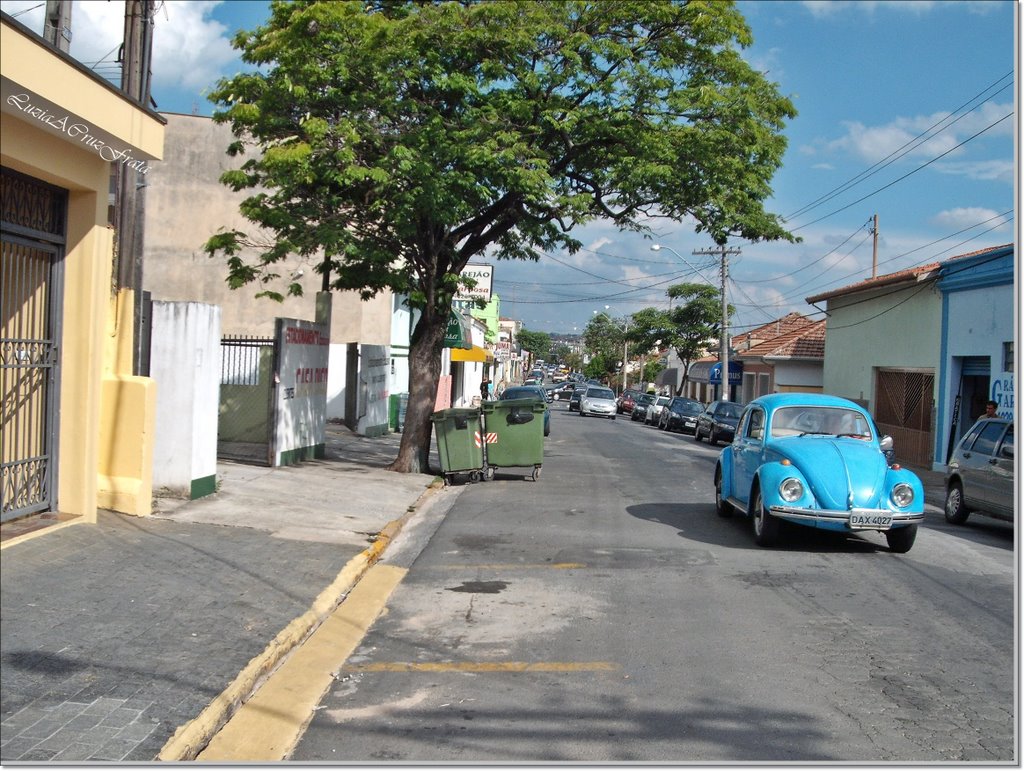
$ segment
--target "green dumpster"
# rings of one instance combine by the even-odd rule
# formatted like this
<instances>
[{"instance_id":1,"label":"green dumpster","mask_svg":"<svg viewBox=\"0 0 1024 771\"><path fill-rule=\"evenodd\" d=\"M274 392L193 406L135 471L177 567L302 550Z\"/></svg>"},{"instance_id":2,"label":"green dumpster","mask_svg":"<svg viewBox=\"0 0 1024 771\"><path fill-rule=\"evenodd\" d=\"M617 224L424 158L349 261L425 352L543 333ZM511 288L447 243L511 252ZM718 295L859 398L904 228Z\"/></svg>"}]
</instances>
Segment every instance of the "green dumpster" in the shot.
<instances>
[{"instance_id":1,"label":"green dumpster","mask_svg":"<svg viewBox=\"0 0 1024 771\"><path fill-rule=\"evenodd\" d=\"M473 482L480 481L483 475L484 461L480 429L481 424L480 411L474 408L451 408L435 412L430 416L434 426L438 453L442 468L445 485L449 485L455 473L467 473Z\"/></svg>"},{"instance_id":2,"label":"green dumpster","mask_svg":"<svg viewBox=\"0 0 1024 771\"><path fill-rule=\"evenodd\" d=\"M539 478L543 459L543 434L544 414L547 408L546 404L538 399L527 398L482 402L481 407L483 415L486 446L484 465L486 478L491 479L496 468L513 467L531 467L534 482Z\"/></svg>"}]
</instances>

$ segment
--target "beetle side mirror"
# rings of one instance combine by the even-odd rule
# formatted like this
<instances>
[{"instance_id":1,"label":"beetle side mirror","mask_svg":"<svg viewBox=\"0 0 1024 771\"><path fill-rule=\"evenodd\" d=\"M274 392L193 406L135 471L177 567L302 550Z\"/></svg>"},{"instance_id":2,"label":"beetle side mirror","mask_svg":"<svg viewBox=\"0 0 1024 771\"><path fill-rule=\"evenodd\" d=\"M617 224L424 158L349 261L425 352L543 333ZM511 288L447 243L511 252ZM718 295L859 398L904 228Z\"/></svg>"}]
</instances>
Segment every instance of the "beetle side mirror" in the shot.
<instances>
[{"instance_id":1,"label":"beetle side mirror","mask_svg":"<svg viewBox=\"0 0 1024 771\"><path fill-rule=\"evenodd\" d=\"M883 453L888 453L894 451L894 441L892 437L888 435L880 437L879 446Z\"/></svg>"}]
</instances>

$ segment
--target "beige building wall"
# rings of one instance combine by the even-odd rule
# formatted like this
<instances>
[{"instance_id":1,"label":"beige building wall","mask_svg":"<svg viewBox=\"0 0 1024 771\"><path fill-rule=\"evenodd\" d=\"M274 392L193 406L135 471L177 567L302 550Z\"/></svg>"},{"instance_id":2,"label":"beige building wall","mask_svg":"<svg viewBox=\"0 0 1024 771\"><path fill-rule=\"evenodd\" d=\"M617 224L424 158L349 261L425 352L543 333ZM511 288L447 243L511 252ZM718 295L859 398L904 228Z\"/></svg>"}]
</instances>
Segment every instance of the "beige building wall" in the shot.
<instances>
[{"instance_id":1,"label":"beige building wall","mask_svg":"<svg viewBox=\"0 0 1024 771\"><path fill-rule=\"evenodd\" d=\"M155 384L149 379L131 375L132 299L130 290L115 291L113 284L113 232L107 225L112 149L130 150L134 159L160 158L163 134L161 121L91 73L63 57L37 35L6 21L0 27L0 69L4 96L0 124L0 165L69 191L59 345L60 376L55 509L88 522L96 521L97 508L111 508L130 514L150 513ZM11 308L4 311L16 315L21 309Z\"/></svg>"},{"instance_id":2,"label":"beige building wall","mask_svg":"<svg viewBox=\"0 0 1024 771\"><path fill-rule=\"evenodd\" d=\"M320 288L320 276L313 271L314 261L296 256L277 264L276 271L282 277L269 287L283 293L293 274L302 270L303 297L290 297L281 302L253 296L266 287L254 284L232 291L226 283L227 265L224 256L210 257L202 250L208 238L223 229L236 229L255 237L256 227L239 215L239 203L252 191L236 193L218 180L226 170L240 167L243 158L227 156L226 149L234 139L228 126L200 116L164 114L167 121L164 161L155 163L147 181L146 202L144 288L152 293L153 300L197 301L221 306L223 331L225 335L243 334L272 337L275 316L312 320L315 316L315 296ZM361 301L356 292L334 293L330 336L332 343L360 342L365 344L390 345L391 294L386 291L369 301ZM259 252L254 249L242 254L248 258Z\"/></svg>"}]
</instances>

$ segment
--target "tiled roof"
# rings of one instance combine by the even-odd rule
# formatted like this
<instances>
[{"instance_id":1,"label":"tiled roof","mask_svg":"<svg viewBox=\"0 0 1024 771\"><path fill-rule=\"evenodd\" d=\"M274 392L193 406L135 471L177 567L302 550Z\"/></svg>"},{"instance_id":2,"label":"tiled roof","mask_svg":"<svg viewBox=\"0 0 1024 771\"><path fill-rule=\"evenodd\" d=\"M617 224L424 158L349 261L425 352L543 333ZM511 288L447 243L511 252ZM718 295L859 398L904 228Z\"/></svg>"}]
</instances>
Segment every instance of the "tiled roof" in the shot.
<instances>
[{"instance_id":1,"label":"tiled roof","mask_svg":"<svg viewBox=\"0 0 1024 771\"><path fill-rule=\"evenodd\" d=\"M1013 244L1006 244L994 247L989 247L949 258L940 262L935 262L872 278L837 289L831 290L805 298L807 303L814 303L836 297L851 294L870 289L902 283L913 284L931 278L936 275L940 267L945 267L958 260L977 256L984 253L1002 250L1013 246Z\"/></svg>"},{"instance_id":2,"label":"tiled roof","mask_svg":"<svg viewBox=\"0 0 1024 771\"><path fill-rule=\"evenodd\" d=\"M825 347L825 329L826 321L822 319L757 345L741 354L744 357L791 359L818 359L823 360Z\"/></svg>"},{"instance_id":3,"label":"tiled roof","mask_svg":"<svg viewBox=\"0 0 1024 771\"><path fill-rule=\"evenodd\" d=\"M785 316L742 334L730 337L730 346L737 350L748 345L752 347L758 345L763 342L794 331L813 323L811 319L797 312L791 312Z\"/></svg>"},{"instance_id":4,"label":"tiled roof","mask_svg":"<svg viewBox=\"0 0 1024 771\"><path fill-rule=\"evenodd\" d=\"M860 282L805 298L806 302L813 303L848 294L852 294L870 289L902 283L912 284L931 277L938 269L941 263L936 262L921 266L917 266L893 273L866 279Z\"/></svg>"},{"instance_id":5,"label":"tiled roof","mask_svg":"<svg viewBox=\"0 0 1024 771\"><path fill-rule=\"evenodd\" d=\"M995 252L1014 247L1014 243L1010 243L992 247L990 247L950 258L940 263L944 268L959 260L977 256L983 254L990 252Z\"/></svg>"}]
</instances>

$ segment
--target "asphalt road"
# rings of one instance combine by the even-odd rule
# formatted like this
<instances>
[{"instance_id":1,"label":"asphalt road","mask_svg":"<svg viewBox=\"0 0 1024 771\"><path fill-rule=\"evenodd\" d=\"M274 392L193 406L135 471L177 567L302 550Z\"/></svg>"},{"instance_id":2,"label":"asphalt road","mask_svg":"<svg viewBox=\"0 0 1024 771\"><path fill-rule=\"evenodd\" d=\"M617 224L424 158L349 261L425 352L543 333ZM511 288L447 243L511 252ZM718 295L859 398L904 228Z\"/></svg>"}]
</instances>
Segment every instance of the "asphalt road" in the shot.
<instances>
[{"instance_id":1,"label":"asphalt road","mask_svg":"<svg viewBox=\"0 0 1024 771\"><path fill-rule=\"evenodd\" d=\"M555 403L541 479L534 483L515 471L500 470L494 481L468 486L441 520L413 530L391 558L407 561L408 571L387 602L387 606L338 673L289 759L308 762L658 762L662 763L1015 761L1013 528L997 522L957 529L935 509L907 555L891 554L880 535L845 538L796 529L778 549L757 548L743 518L721 519L714 512L711 476L718 449L624 419L609 421L568 414L564 403Z\"/></svg>"}]
</instances>

